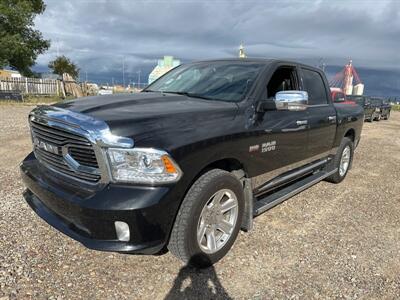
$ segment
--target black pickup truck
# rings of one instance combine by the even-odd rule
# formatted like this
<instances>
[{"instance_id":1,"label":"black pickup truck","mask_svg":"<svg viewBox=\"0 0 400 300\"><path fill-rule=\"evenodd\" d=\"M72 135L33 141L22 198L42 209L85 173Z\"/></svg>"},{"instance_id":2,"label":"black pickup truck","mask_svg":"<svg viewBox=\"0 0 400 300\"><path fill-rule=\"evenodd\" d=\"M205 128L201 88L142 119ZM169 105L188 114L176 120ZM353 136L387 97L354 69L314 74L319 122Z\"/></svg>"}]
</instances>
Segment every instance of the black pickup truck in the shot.
<instances>
[{"instance_id":1,"label":"black pickup truck","mask_svg":"<svg viewBox=\"0 0 400 300\"><path fill-rule=\"evenodd\" d=\"M380 121L382 119L388 120L390 116L391 106L389 102L385 99L380 97L371 97L370 99L372 107L374 107L375 111L375 116L374 120Z\"/></svg>"},{"instance_id":2,"label":"black pickup truck","mask_svg":"<svg viewBox=\"0 0 400 300\"><path fill-rule=\"evenodd\" d=\"M372 105L371 100L369 96L357 95L349 95L348 94L347 99L353 101L364 109L364 119L370 121L368 122L373 122L377 117L376 110L376 106Z\"/></svg>"},{"instance_id":3,"label":"black pickup truck","mask_svg":"<svg viewBox=\"0 0 400 300\"><path fill-rule=\"evenodd\" d=\"M91 97L36 108L28 115L34 149L21 164L21 174L27 188L23 196L35 212L52 226L91 249L124 253L159 254L168 250L184 261L198 267L206 267L221 259L232 246L240 229L251 230L254 217L324 179L336 183L343 181L352 164L354 149L358 145L363 124L364 112L360 106L333 105L327 80L321 70L294 62L259 59L229 59L191 63L175 68L153 83L140 93Z\"/></svg>"}]
</instances>

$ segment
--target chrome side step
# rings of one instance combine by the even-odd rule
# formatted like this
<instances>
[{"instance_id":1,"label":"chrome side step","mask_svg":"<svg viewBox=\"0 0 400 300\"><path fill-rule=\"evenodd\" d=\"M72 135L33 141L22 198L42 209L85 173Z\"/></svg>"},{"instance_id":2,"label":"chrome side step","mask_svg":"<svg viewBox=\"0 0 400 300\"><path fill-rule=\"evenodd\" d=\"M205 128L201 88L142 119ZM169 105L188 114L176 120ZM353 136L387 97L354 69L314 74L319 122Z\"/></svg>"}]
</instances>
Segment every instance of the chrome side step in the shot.
<instances>
[{"instance_id":1,"label":"chrome side step","mask_svg":"<svg viewBox=\"0 0 400 300\"><path fill-rule=\"evenodd\" d=\"M293 184L278 191L272 194L260 199L254 203L253 215L257 216L261 214L271 208L279 204L308 188L335 173L338 169L335 169L329 172L325 171L320 171L314 174L294 183Z\"/></svg>"}]
</instances>

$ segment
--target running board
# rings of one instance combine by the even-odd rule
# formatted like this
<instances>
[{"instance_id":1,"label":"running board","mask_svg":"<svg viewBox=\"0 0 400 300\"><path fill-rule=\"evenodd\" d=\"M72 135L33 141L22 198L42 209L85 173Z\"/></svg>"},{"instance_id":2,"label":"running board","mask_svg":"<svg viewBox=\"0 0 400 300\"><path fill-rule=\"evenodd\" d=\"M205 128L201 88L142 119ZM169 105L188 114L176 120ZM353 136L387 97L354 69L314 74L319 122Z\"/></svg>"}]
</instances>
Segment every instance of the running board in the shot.
<instances>
[{"instance_id":1,"label":"running board","mask_svg":"<svg viewBox=\"0 0 400 300\"><path fill-rule=\"evenodd\" d=\"M333 174L338 170L336 169L328 172L326 171L320 171L299 181L298 181L291 185L270 195L255 202L254 205L253 215L257 216L263 213L269 209L279 204L319 182Z\"/></svg>"}]
</instances>

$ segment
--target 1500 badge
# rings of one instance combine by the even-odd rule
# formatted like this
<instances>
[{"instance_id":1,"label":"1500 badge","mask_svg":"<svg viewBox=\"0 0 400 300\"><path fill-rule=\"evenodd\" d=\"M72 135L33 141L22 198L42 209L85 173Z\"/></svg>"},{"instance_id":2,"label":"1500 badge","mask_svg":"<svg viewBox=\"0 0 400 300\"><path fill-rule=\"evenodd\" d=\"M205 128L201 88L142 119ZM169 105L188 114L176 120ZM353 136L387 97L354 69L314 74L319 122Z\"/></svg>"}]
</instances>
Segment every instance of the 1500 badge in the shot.
<instances>
[{"instance_id":1,"label":"1500 badge","mask_svg":"<svg viewBox=\"0 0 400 300\"><path fill-rule=\"evenodd\" d=\"M261 146L261 152L263 153L271 151L274 151L276 148L276 141L269 141L271 142L262 143ZM260 149L260 145L252 145L249 147L249 151L250 153L254 152L258 152Z\"/></svg>"}]
</instances>

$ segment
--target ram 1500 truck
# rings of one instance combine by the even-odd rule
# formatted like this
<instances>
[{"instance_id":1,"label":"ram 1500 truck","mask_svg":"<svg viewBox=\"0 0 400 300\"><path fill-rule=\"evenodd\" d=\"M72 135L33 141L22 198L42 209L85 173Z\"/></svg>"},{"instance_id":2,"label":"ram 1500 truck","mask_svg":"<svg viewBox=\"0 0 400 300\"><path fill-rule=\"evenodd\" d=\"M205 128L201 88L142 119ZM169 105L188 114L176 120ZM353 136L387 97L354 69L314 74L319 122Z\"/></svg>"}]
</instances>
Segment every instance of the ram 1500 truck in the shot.
<instances>
[{"instance_id":1,"label":"ram 1500 truck","mask_svg":"<svg viewBox=\"0 0 400 300\"><path fill-rule=\"evenodd\" d=\"M141 93L99 96L63 102L50 106L39 106L30 113L29 120L34 150L21 163L21 172L26 188L24 197L33 210L52 226L91 249L124 253L159 254L168 250L182 260L198 267L206 267L220 260L232 246L240 229L247 231L251 229L254 217L322 180L338 183L344 179L352 163L354 150L360 140L364 114L360 106L333 105L327 80L321 70L294 62L259 59L229 59L190 63L175 68L144 89Z\"/></svg>"}]
</instances>

